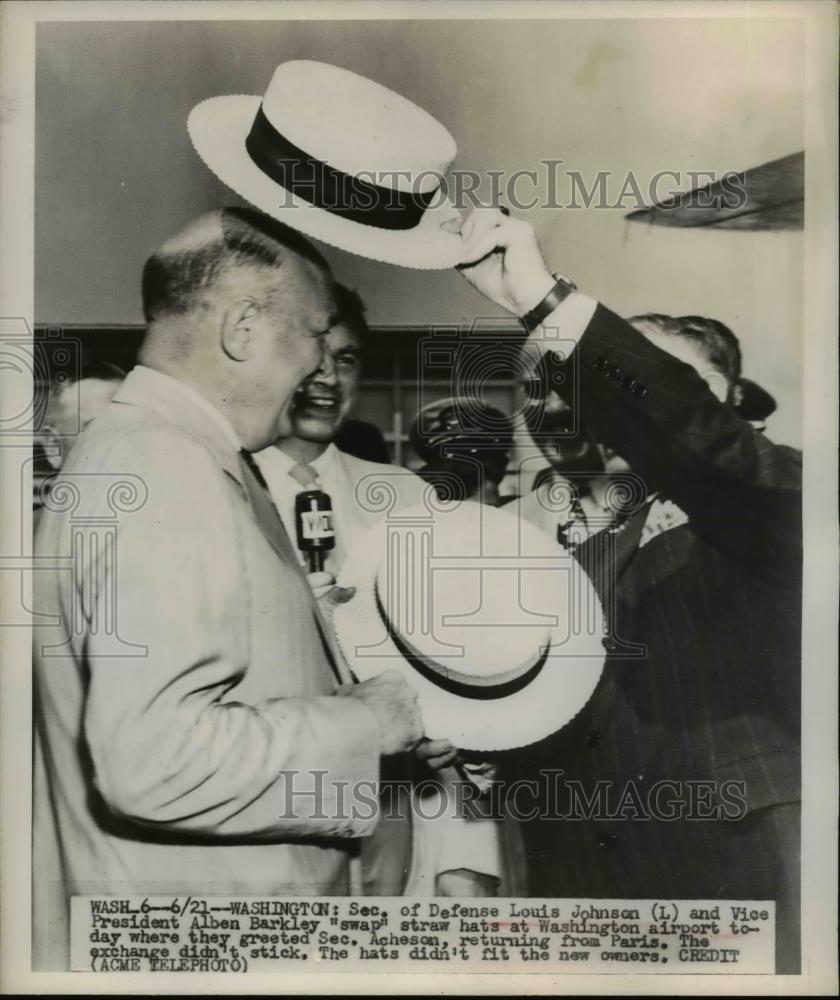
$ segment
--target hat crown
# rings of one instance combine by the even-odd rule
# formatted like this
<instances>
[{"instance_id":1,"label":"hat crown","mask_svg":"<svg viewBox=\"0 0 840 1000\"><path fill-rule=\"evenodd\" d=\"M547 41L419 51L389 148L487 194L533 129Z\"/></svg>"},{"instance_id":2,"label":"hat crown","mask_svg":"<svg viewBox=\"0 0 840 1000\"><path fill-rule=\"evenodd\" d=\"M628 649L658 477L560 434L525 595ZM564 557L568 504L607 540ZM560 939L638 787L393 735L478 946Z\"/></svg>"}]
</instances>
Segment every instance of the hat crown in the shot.
<instances>
[{"instance_id":1,"label":"hat crown","mask_svg":"<svg viewBox=\"0 0 840 1000\"><path fill-rule=\"evenodd\" d=\"M446 738L464 750L494 751L532 744L557 731L578 713L592 693L603 669L605 624L600 601L580 564L549 535L514 513L469 502L453 505L432 505L429 496L425 505L395 508L355 541L346 560L338 583L357 588L353 600L336 607L334 619L341 648L358 679L366 680L386 670L396 670L416 691L426 734L431 739Z\"/></svg>"},{"instance_id":2,"label":"hat crown","mask_svg":"<svg viewBox=\"0 0 840 1000\"><path fill-rule=\"evenodd\" d=\"M376 590L387 626L408 647L443 672L466 682L482 683L514 677L535 663L546 650L566 596L562 574L539 568L524 541L521 522L511 513L466 501L431 517L401 518L403 525L394 524L376 576Z\"/></svg>"},{"instance_id":3,"label":"hat crown","mask_svg":"<svg viewBox=\"0 0 840 1000\"><path fill-rule=\"evenodd\" d=\"M429 114L406 98L382 85L343 68L311 60L292 60L278 66L266 91L262 105L264 114L274 128L303 151L341 172L362 178L379 186L420 193L434 191L456 155L457 147L449 131Z\"/></svg>"}]
</instances>

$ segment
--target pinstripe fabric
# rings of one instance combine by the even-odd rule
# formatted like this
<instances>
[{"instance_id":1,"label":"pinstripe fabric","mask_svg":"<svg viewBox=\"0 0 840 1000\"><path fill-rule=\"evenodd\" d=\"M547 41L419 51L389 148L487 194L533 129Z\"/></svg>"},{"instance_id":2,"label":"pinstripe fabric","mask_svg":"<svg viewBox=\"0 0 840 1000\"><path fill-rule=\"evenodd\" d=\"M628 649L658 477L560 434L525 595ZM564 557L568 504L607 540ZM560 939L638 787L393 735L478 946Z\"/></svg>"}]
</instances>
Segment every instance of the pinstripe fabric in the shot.
<instances>
[{"instance_id":1,"label":"pinstripe fabric","mask_svg":"<svg viewBox=\"0 0 840 1000\"><path fill-rule=\"evenodd\" d=\"M554 819L525 824L533 894L552 896L778 899L782 911L777 953L780 969L796 969L798 857L801 554L800 465L798 453L771 444L712 396L694 370L654 347L621 320L600 307L578 347L578 374L586 419L600 440L616 449L647 482L686 511L690 520L637 546L643 509L624 528L632 550L621 553L617 583L601 595L613 610L617 639L645 645L642 659L612 658L586 710L558 737L536 749L517 769L563 768L563 793L548 809L561 817L569 813L568 781L577 780L591 792L599 780L611 782L607 816L625 803L624 816L576 821ZM741 819L658 819L650 798L657 781L680 782L679 798L701 813L719 806ZM629 392L620 383L626 375L645 387L643 395ZM589 543L577 552L585 566L593 551ZM724 782L742 782L744 806L737 806L739 787ZM688 782L716 783L708 793ZM663 793L663 805L676 796Z\"/></svg>"}]
</instances>

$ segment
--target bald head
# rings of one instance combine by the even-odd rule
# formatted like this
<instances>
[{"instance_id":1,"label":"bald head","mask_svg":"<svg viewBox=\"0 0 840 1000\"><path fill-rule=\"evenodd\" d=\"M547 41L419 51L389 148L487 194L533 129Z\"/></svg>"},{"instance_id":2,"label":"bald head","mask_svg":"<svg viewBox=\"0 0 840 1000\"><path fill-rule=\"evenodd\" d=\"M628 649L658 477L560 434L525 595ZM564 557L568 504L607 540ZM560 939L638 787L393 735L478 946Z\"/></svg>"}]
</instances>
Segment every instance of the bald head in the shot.
<instances>
[{"instance_id":1,"label":"bald head","mask_svg":"<svg viewBox=\"0 0 840 1000\"><path fill-rule=\"evenodd\" d=\"M198 305L202 297L223 274L240 267L281 267L288 261L307 262L328 273L328 264L311 243L294 230L252 209L226 208L199 216L170 238L145 263L142 282L143 311L148 325L167 317L186 314Z\"/></svg>"},{"instance_id":2,"label":"bald head","mask_svg":"<svg viewBox=\"0 0 840 1000\"><path fill-rule=\"evenodd\" d=\"M334 320L333 282L326 261L304 237L280 223L250 209L228 208L201 215L164 243L146 263L143 274L143 306L148 328L139 356L139 362L192 385L228 415L247 447L265 446L289 431L286 406L299 383L319 366L323 339Z\"/></svg>"}]
</instances>

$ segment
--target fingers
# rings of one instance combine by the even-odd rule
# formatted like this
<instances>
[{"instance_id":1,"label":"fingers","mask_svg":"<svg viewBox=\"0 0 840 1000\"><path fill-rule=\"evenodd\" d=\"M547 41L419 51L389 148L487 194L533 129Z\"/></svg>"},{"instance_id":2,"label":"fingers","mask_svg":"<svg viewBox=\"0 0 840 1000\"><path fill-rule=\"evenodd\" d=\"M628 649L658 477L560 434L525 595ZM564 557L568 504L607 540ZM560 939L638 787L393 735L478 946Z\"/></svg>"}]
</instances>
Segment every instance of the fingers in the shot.
<instances>
[{"instance_id":1,"label":"fingers","mask_svg":"<svg viewBox=\"0 0 840 1000\"><path fill-rule=\"evenodd\" d=\"M427 760L430 756L438 756L456 749L448 740L433 740L425 739L418 749L418 755Z\"/></svg>"},{"instance_id":2,"label":"fingers","mask_svg":"<svg viewBox=\"0 0 840 1000\"><path fill-rule=\"evenodd\" d=\"M390 668L375 676L365 683L374 684L392 684L394 683L403 684L407 687L409 686L403 675L398 671Z\"/></svg>"},{"instance_id":3,"label":"fingers","mask_svg":"<svg viewBox=\"0 0 840 1000\"><path fill-rule=\"evenodd\" d=\"M334 577L330 573L323 571L307 573L307 580L316 600L320 600L328 594L334 585L335 581Z\"/></svg>"},{"instance_id":4,"label":"fingers","mask_svg":"<svg viewBox=\"0 0 840 1000\"><path fill-rule=\"evenodd\" d=\"M305 574L308 582L316 599L320 601L322 610L329 612L336 606L347 602L355 595L355 587L349 587L345 588L336 586L334 576L326 571L318 571Z\"/></svg>"},{"instance_id":5,"label":"fingers","mask_svg":"<svg viewBox=\"0 0 840 1000\"><path fill-rule=\"evenodd\" d=\"M349 688L339 688L337 693L362 700L374 713L380 726L380 752L385 755L412 750L423 737L424 726L416 692L399 672L387 671L382 674Z\"/></svg>"},{"instance_id":6,"label":"fingers","mask_svg":"<svg viewBox=\"0 0 840 1000\"><path fill-rule=\"evenodd\" d=\"M475 265L493 252L506 249L513 243L521 240L530 229L528 224L504 214L498 209L477 210L469 218L462 229L462 245L460 267Z\"/></svg>"},{"instance_id":7,"label":"fingers","mask_svg":"<svg viewBox=\"0 0 840 1000\"><path fill-rule=\"evenodd\" d=\"M452 217L448 218L441 223L440 228L444 231L451 234L460 235L464 219L456 208L453 213Z\"/></svg>"},{"instance_id":8,"label":"fingers","mask_svg":"<svg viewBox=\"0 0 840 1000\"><path fill-rule=\"evenodd\" d=\"M497 877L467 869L457 869L439 873L435 879L436 893L441 896L450 897L492 897L497 895L500 881Z\"/></svg>"},{"instance_id":9,"label":"fingers","mask_svg":"<svg viewBox=\"0 0 840 1000\"><path fill-rule=\"evenodd\" d=\"M462 222L461 235L464 240L470 239L476 231L485 232L499 225L504 217L500 209L490 206L480 205L472 209Z\"/></svg>"},{"instance_id":10,"label":"fingers","mask_svg":"<svg viewBox=\"0 0 840 1000\"><path fill-rule=\"evenodd\" d=\"M418 758L434 770L439 770L453 763L458 755L458 750L447 740L431 740L425 739L420 742L415 751Z\"/></svg>"},{"instance_id":11,"label":"fingers","mask_svg":"<svg viewBox=\"0 0 840 1000\"><path fill-rule=\"evenodd\" d=\"M328 607L333 607L350 601L356 592L356 587L349 587L345 588L337 586L333 586L326 592L324 600Z\"/></svg>"}]
</instances>

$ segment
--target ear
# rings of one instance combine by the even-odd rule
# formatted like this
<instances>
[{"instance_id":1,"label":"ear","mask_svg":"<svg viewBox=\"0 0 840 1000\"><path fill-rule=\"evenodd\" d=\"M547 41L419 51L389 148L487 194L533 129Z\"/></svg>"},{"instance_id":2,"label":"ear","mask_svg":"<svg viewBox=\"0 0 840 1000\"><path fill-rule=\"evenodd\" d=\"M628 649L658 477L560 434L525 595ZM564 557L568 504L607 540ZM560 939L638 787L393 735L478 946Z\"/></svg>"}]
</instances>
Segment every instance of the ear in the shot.
<instances>
[{"instance_id":1,"label":"ear","mask_svg":"<svg viewBox=\"0 0 840 1000\"><path fill-rule=\"evenodd\" d=\"M729 397L729 380L721 373L714 370L709 370L702 373L702 377L707 384L714 395L721 402L726 402Z\"/></svg>"},{"instance_id":2,"label":"ear","mask_svg":"<svg viewBox=\"0 0 840 1000\"><path fill-rule=\"evenodd\" d=\"M224 313L221 334L221 346L226 355L235 361L244 362L252 356L255 342L256 330L254 325L259 309L257 303L252 299L241 299L231 304Z\"/></svg>"}]
</instances>

